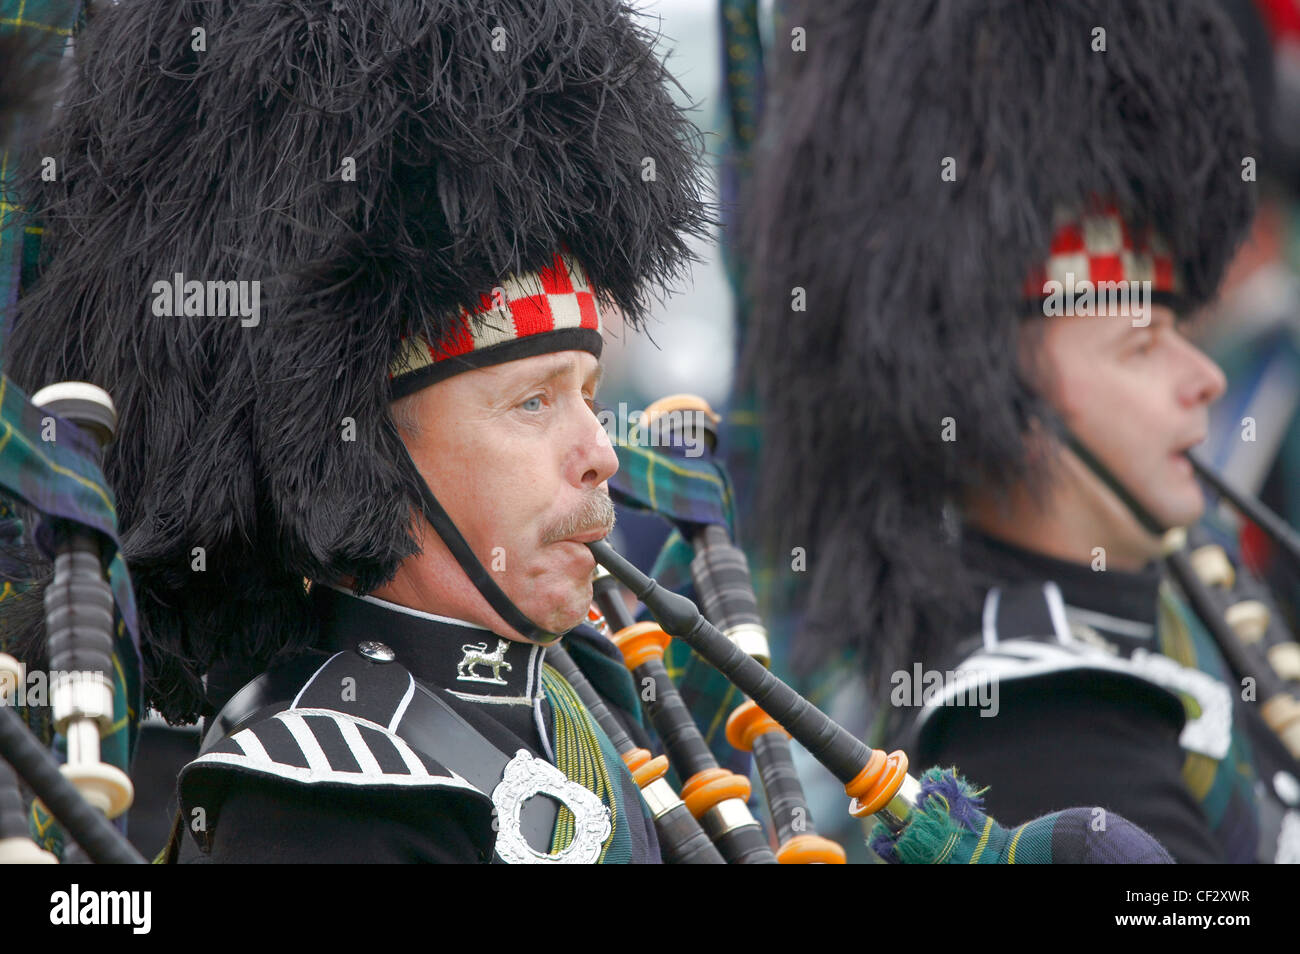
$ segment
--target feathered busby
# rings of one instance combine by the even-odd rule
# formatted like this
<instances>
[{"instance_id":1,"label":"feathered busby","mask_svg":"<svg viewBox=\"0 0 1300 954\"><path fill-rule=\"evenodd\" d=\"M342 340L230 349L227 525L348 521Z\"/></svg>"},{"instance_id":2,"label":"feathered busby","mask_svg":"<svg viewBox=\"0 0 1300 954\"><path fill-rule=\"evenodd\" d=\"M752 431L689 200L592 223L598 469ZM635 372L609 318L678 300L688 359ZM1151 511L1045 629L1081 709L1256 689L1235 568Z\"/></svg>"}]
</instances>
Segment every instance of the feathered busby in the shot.
<instances>
[{"instance_id":1,"label":"feathered busby","mask_svg":"<svg viewBox=\"0 0 1300 954\"><path fill-rule=\"evenodd\" d=\"M859 649L880 681L906 660L931 658L932 640L955 623L968 588L953 537L952 508L973 488L1004 490L1015 480L1042 478L1042 463L1028 460L1024 438L1031 420L1049 414L1017 363L1026 280L1048 257L1059 214L1113 205L1134 232L1150 230L1165 238L1187 298L1194 304L1210 296L1252 212L1252 183L1242 179L1253 149L1253 126L1233 31L1212 3L1201 0L909 0L813 0L792 5L774 55L776 73L745 207L745 243L752 314L743 372L759 389L764 437L759 524L784 551L803 546L810 578L794 660L803 668L833 661L845 648Z\"/></svg>"},{"instance_id":2,"label":"feathered busby","mask_svg":"<svg viewBox=\"0 0 1300 954\"><path fill-rule=\"evenodd\" d=\"M43 221L46 255L39 282L23 299L9 361L13 376L29 390L60 379L84 379L108 389L119 408L120 436L107 453L104 470L115 490L125 554L137 588L151 702L172 719L190 719L204 708L200 675L219 660L258 661L312 639L303 580L352 576L363 593L388 579L419 544L411 524L420 482L389 415L388 375L407 338L443 341L505 279L549 267L561 250L582 266L599 302L616 306L634 327L690 261L689 242L708 231L699 135L672 97L653 36L621 0L280 0L133 0L102 11L78 44L78 74L39 153L57 159L57 179L45 182L34 158L24 185L31 211ZM234 282L225 297L244 294L237 315L200 317L190 313L188 283Z\"/></svg>"}]
</instances>

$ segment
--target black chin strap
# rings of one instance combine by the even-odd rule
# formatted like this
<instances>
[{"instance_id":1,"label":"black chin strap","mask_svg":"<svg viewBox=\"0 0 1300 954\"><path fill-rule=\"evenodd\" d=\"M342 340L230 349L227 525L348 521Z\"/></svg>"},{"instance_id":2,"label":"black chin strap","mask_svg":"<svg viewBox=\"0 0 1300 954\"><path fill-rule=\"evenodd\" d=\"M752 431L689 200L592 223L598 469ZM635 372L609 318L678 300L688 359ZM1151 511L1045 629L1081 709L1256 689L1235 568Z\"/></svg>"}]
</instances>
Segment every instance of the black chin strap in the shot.
<instances>
[{"instance_id":1,"label":"black chin strap","mask_svg":"<svg viewBox=\"0 0 1300 954\"><path fill-rule=\"evenodd\" d=\"M465 539L434 495L412 460L419 483L423 515L448 548L475 587L504 621L528 640L543 644L554 643L562 634L552 633L538 626L517 608L491 577L490 573L479 561Z\"/></svg>"},{"instance_id":2,"label":"black chin strap","mask_svg":"<svg viewBox=\"0 0 1300 954\"><path fill-rule=\"evenodd\" d=\"M1062 424L1058 423L1057 427L1062 441L1082 462L1099 479L1114 493L1148 533L1162 538L1170 528L1165 526L1150 513L1120 482L1101 461L1092 454L1073 433Z\"/></svg>"}]
</instances>

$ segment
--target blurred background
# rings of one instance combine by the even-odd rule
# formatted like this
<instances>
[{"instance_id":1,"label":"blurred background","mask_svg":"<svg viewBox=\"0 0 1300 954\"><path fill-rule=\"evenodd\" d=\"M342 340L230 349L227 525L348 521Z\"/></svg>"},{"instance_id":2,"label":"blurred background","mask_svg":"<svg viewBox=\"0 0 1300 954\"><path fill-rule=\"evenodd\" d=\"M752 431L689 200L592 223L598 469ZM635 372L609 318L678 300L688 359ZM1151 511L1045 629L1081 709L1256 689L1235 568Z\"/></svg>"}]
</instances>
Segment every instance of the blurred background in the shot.
<instances>
[{"instance_id":1,"label":"blurred background","mask_svg":"<svg viewBox=\"0 0 1300 954\"><path fill-rule=\"evenodd\" d=\"M630 408L640 408L664 394L693 390L716 407L726 402L731 387L734 345L733 298L714 234L714 241L695 248L702 261L693 269L693 281L659 308L655 323L644 336L615 335L603 358L606 368L601 402L611 407L624 400ZM670 72L684 88L671 90L680 106L695 106L690 116L707 138L714 189L711 199L717 202L718 168L724 134L724 111L720 103L721 61L718 10L707 0L642 0L638 7L644 20L661 34L660 47Z\"/></svg>"}]
</instances>

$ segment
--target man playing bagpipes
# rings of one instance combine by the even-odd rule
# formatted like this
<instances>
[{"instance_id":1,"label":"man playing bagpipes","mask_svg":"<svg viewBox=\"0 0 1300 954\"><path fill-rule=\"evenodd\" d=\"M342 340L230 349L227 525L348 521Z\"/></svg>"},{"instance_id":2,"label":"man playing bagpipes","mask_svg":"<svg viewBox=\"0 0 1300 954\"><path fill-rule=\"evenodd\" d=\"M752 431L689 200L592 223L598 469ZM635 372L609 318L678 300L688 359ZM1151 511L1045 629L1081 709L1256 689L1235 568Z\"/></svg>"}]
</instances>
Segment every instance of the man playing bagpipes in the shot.
<instances>
[{"instance_id":1,"label":"man playing bagpipes","mask_svg":"<svg viewBox=\"0 0 1300 954\"><path fill-rule=\"evenodd\" d=\"M181 860L472 860L550 850L552 828L570 827L569 858L626 862L658 859L629 775L567 687L544 666L541 646L586 617L593 560L580 541L605 535L612 519L604 484L617 462L592 409L603 317L614 304L634 327L645 317L651 282L667 282L689 261L685 243L706 224L694 130L673 103L649 37L621 5L605 2L410 3L386 11L367 3L193 5L145 1L102 10L79 46L80 72L43 148L67 166L57 182L30 182L32 211L48 222L42 282L23 301L9 360L22 382L77 379L103 383L117 402L123 426L106 459L142 609L152 703L171 720L210 717L204 752L181 776ZM509 831L476 776L496 759L559 800L532 798ZM322 655L271 675L239 694L273 659L308 647ZM211 311L215 283L229 283L225 312Z\"/></svg>"},{"instance_id":2,"label":"man playing bagpipes","mask_svg":"<svg viewBox=\"0 0 1300 954\"><path fill-rule=\"evenodd\" d=\"M706 223L692 130L667 95L663 68L622 4L593 0L405 3L387 14L365 3L191 5L142 0L103 10L78 46L80 70L43 150L67 164L56 181L27 180L32 212L46 220L47 261L18 318L10 365L23 385L72 378L102 384L116 399L122 422L105 460L139 601L151 703L171 720L205 719L202 753L180 773L178 822L168 856L184 861L368 861L653 862L661 859L643 765L629 771L624 745L651 745L636 712L639 696L614 648L581 623L592 597L590 544L610 529L607 483L618 463L593 409L604 321L615 305L634 327L645 317L647 288L680 272ZM980 813L965 784L948 775L932 780L917 808L952 807L965 857L1015 858L1016 840ZM1120 819L1095 839L1077 812L1024 838L1025 850L1068 836L1084 859L1168 860L1151 838ZM904 771L895 758L882 800L897 819ZM571 678L550 666L556 634L565 633Z\"/></svg>"},{"instance_id":3,"label":"man playing bagpipes","mask_svg":"<svg viewBox=\"0 0 1300 954\"><path fill-rule=\"evenodd\" d=\"M878 704L889 708L887 734L922 763L952 764L987 786L985 806L1006 824L1074 803L1121 813L1155 836L1180 861L1295 860L1295 824L1267 825L1300 790L1288 773L1276 792L1261 749L1276 746L1250 694L1160 570L1163 530L1195 524L1205 504L1185 452L1205 437L1208 407L1225 388L1221 372L1184 338L1178 322L1211 296L1250 218L1253 197L1251 113L1233 30L1214 3L1182 0L1143 2L900 4L843 2L801 4L787 19L807 31L807 54L781 54L768 119L772 145L752 183L750 272L755 276L749 357L764 407L765 524L785 548L805 547L811 580L797 652L805 663L826 663L851 648L871 671ZM792 289L806 297L807 315L791 313Z\"/></svg>"}]
</instances>

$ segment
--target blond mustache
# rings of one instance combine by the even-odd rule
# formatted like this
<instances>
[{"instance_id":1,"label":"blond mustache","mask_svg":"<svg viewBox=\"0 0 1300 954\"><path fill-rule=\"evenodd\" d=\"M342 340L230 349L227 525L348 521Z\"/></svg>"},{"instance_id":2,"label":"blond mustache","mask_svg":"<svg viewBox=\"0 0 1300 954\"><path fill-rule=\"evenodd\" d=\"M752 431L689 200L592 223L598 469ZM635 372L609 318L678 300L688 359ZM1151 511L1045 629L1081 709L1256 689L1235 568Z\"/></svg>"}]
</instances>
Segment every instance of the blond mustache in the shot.
<instances>
[{"instance_id":1,"label":"blond mustache","mask_svg":"<svg viewBox=\"0 0 1300 954\"><path fill-rule=\"evenodd\" d=\"M603 530L607 533L613 528L616 517L614 506L607 493L593 490L588 493L582 506L566 518L548 529L543 536L543 543L548 544L561 541L573 536L595 530Z\"/></svg>"}]
</instances>

